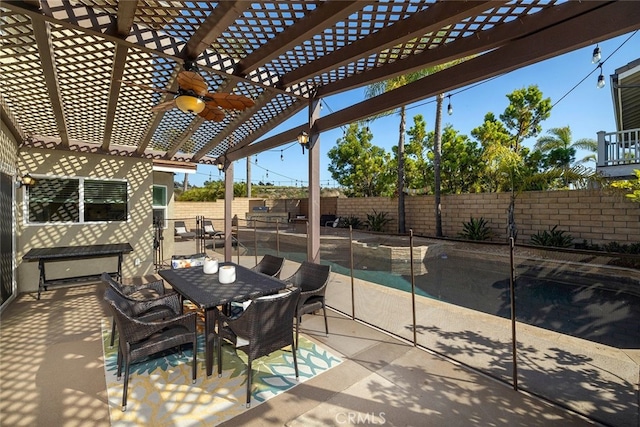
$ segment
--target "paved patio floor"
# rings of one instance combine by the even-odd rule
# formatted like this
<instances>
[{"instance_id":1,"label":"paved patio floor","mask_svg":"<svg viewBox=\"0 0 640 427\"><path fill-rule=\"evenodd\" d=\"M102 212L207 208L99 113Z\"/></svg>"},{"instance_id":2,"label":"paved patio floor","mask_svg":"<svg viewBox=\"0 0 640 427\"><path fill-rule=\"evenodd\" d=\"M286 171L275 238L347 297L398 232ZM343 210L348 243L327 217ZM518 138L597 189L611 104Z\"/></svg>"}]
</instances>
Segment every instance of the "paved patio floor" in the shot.
<instances>
[{"instance_id":1,"label":"paved patio floor","mask_svg":"<svg viewBox=\"0 0 640 427\"><path fill-rule=\"evenodd\" d=\"M344 358L342 364L250 410L224 424L230 426L353 426L357 425L430 426L504 425L513 426L581 426L594 424L581 417L523 392L517 392L507 385L444 359L335 312L329 311L329 337L324 336L322 316L306 315L302 324L304 334ZM104 289L98 284L48 290L38 302L33 294L22 294L3 312L0 333L0 423L4 426L110 426L102 357L100 320L106 313L102 297ZM288 261L281 277L288 277L297 267Z\"/></svg>"}]
</instances>

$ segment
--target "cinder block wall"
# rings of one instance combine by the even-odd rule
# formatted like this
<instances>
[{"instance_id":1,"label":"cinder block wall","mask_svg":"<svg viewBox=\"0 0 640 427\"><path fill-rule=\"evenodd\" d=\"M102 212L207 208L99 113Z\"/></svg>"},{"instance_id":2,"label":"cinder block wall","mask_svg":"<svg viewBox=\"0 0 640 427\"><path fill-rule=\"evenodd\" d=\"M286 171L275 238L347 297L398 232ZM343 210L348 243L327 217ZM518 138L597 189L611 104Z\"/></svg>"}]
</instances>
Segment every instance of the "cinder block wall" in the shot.
<instances>
[{"instance_id":1,"label":"cinder block wall","mask_svg":"<svg viewBox=\"0 0 640 427\"><path fill-rule=\"evenodd\" d=\"M515 216L518 233L517 243L528 243L532 235L556 226L572 236L576 244L584 240L596 244L615 242L622 244L640 242L640 204L631 202L622 196L599 190L574 190L570 191L540 191L517 194ZM494 241L505 241L507 234L507 213L510 197L510 193L479 193L475 194L443 195L441 201L443 234L447 237L457 237L462 230L463 223L469 221L471 217L485 219L495 234ZM357 216L363 223L372 212L386 212L392 220L385 228L386 232L397 233L397 199L383 197L361 198L321 198L321 214L333 214L344 217ZM411 196L405 198L406 230L412 229L416 236L435 236L435 209L433 196ZM194 220L196 215L222 220L224 216L224 200L213 202L175 202L175 219ZM272 210L307 215L308 203L306 199L281 199L264 201ZM243 219L257 199L237 198L233 201L232 213ZM222 229L224 224L213 224Z\"/></svg>"},{"instance_id":2,"label":"cinder block wall","mask_svg":"<svg viewBox=\"0 0 640 427\"><path fill-rule=\"evenodd\" d=\"M519 243L528 243L532 235L557 225L559 230L564 230L571 235L576 243L581 243L583 239L591 243L603 244L608 242L629 243L640 242L640 204L634 203L619 195L610 194L600 190L574 190L570 191L540 191L517 194L515 214ZM479 193L475 194L446 195L441 197L443 235L456 238L462 230L463 223L468 221L472 217L476 218L483 217L495 233L494 241L505 241L507 234L507 213L510 197L509 193ZM386 211L394 220L387 226L386 231L397 232L397 210L395 198L350 198L337 200L337 215L342 216L354 215L365 221L367 213ZM406 229L413 229L414 235L435 236L435 209L433 196L413 196L405 198Z\"/></svg>"},{"instance_id":3,"label":"cinder block wall","mask_svg":"<svg viewBox=\"0 0 640 427\"><path fill-rule=\"evenodd\" d=\"M184 220L188 229L194 229L196 226L195 220L196 216L203 216L208 219L211 219L215 228L219 230L224 230L224 199L213 202L191 202L175 201L173 212L174 217L169 220ZM236 215L241 220L245 220L245 214L250 211L252 204L263 205L262 199L239 198L234 198L232 202L232 215Z\"/></svg>"},{"instance_id":4,"label":"cinder block wall","mask_svg":"<svg viewBox=\"0 0 640 427\"><path fill-rule=\"evenodd\" d=\"M397 232L398 226L398 211L396 198L380 197L371 197L369 198L341 198L337 199L337 216L344 217L354 216L359 218L364 223L367 219L367 214L379 213L383 212L387 213L387 218L392 220L385 226L384 231ZM409 205L405 202L405 208Z\"/></svg>"}]
</instances>

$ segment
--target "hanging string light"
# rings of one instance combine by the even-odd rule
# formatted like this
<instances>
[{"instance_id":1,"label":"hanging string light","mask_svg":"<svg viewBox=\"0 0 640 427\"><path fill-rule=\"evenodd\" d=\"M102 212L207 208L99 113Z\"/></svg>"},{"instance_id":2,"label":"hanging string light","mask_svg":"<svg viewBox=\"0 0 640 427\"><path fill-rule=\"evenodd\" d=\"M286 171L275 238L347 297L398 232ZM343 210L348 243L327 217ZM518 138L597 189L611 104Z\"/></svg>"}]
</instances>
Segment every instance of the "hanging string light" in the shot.
<instances>
[{"instance_id":1,"label":"hanging string light","mask_svg":"<svg viewBox=\"0 0 640 427\"><path fill-rule=\"evenodd\" d=\"M255 164L258 164L258 157L256 154L255 159Z\"/></svg>"},{"instance_id":2,"label":"hanging string light","mask_svg":"<svg viewBox=\"0 0 640 427\"><path fill-rule=\"evenodd\" d=\"M280 160L282 161L284 160L283 151L284 150L280 150L281 152L280 156Z\"/></svg>"},{"instance_id":3,"label":"hanging string light","mask_svg":"<svg viewBox=\"0 0 640 427\"><path fill-rule=\"evenodd\" d=\"M605 78L602 71L602 64L599 64L600 72L600 73L597 80L597 88L602 89L605 85Z\"/></svg>"},{"instance_id":4,"label":"hanging string light","mask_svg":"<svg viewBox=\"0 0 640 427\"><path fill-rule=\"evenodd\" d=\"M453 110L451 102L451 94L448 94L448 100L449 100L447 109L448 115L452 115L453 114Z\"/></svg>"},{"instance_id":5,"label":"hanging string light","mask_svg":"<svg viewBox=\"0 0 640 427\"><path fill-rule=\"evenodd\" d=\"M600 62L601 58L601 51L599 47L599 45L598 45L594 48L592 56L592 63L594 63L595 64Z\"/></svg>"}]
</instances>

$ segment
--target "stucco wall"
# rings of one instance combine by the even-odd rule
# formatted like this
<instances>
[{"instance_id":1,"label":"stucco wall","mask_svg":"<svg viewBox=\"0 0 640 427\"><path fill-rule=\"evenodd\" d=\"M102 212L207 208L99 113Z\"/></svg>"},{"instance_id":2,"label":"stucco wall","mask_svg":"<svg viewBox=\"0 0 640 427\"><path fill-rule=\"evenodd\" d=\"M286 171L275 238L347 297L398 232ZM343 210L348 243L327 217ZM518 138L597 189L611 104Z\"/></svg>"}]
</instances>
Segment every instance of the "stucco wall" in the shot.
<instances>
[{"instance_id":1,"label":"stucco wall","mask_svg":"<svg viewBox=\"0 0 640 427\"><path fill-rule=\"evenodd\" d=\"M14 275L15 266L14 253L17 242L16 242L14 229L15 223L15 219L14 196L17 189L15 185L16 173L17 142L13 136L4 125L4 122L0 122L0 171L2 178L0 186L2 197L2 206L3 210L0 220L0 233L2 241L0 243L1 252L0 269L1 282L0 303L4 308L4 304L15 296L16 286Z\"/></svg>"},{"instance_id":2,"label":"stucco wall","mask_svg":"<svg viewBox=\"0 0 640 427\"><path fill-rule=\"evenodd\" d=\"M21 262L22 256L33 247L47 247L118 243L129 242L135 251L123 257L123 275L126 277L144 275L153 271L152 183L153 185L152 162L144 159L107 156L96 154L28 148L19 151L18 169L24 173L28 172L37 179L38 175L125 179L128 183L129 199L128 210L128 221L85 224L26 224L22 209L25 192L21 191L17 196L17 238L18 290L24 292L37 290L38 282L37 262ZM85 274L112 268L115 263L115 258L104 259L100 258L48 266L47 274L54 278L58 275ZM135 265L136 258L140 263L139 267Z\"/></svg>"}]
</instances>

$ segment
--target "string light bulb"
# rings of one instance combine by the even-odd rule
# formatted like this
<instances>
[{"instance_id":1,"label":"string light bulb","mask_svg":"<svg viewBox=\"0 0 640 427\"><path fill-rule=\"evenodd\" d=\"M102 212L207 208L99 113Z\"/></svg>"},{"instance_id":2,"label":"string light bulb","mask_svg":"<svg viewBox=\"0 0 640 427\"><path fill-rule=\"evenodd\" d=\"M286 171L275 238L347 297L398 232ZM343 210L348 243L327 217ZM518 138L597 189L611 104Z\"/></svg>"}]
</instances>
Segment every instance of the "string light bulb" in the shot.
<instances>
[{"instance_id":1,"label":"string light bulb","mask_svg":"<svg viewBox=\"0 0 640 427\"><path fill-rule=\"evenodd\" d=\"M451 102L451 94L449 94L448 97L449 101L447 109L448 115L452 115L453 114L453 110Z\"/></svg>"},{"instance_id":2,"label":"string light bulb","mask_svg":"<svg viewBox=\"0 0 640 427\"><path fill-rule=\"evenodd\" d=\"M602 71L602 64L599 65L600 71L600 73L597 80L597 88L601 89L604 88L605 84L605 78Z\"/></svg>"},{"instance_id":3,"label":"string light bulb","mask_svg":"<svg viewBox=\"0 0 640 427\"><path fill-rule=\"evenodd\" d=\"M592 63L599 63L601 59L601 51L599 47L599 45L598 45L594 48L592 56Z\"/></svg>"}]
</instances>

